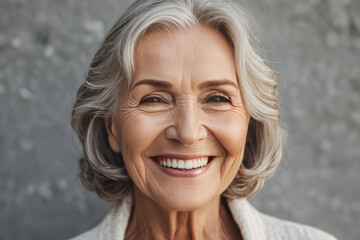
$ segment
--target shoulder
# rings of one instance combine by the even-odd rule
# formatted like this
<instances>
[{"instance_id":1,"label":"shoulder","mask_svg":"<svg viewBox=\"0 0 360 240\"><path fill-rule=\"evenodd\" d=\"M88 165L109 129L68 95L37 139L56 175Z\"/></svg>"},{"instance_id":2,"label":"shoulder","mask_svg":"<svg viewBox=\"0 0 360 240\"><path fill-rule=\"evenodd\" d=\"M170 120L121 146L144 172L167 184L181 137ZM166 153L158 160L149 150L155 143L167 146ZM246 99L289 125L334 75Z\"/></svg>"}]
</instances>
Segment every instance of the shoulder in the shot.
<instances>
[{"instance_id":1,"label":"shoulder","mask_svg":"<svg viewBox=\"0 0 360 240\"><path fill-rule=\"evenodd\" d=\"M336 238L328 233L316 228L310 226L297 223L285 220L280 219L264 214L260 213L260 217L261 217L267 232L271 239L307 240L336 240Z\"/></svg>"},{"instance_id":2,"label":"shoulder","mask_svg":"<svg viewBox=\"0 0 360 240\"><path fill-rule=\"evenodd\" d=\"M68 240L95 240L99 238L97 238L100 227L100 225L99 225L95 227L90 230L87 231L77 236L70 239Z\"/></svg>"},{"instance_id":3,"label":"shoulder","mask_svg":"<svg viewBox=\"0 0 360 240\"><path fill-rule=\"evenodd\" d=\"M123 239L124 237L126 228L130 217L133 202L131 193L124 197L124 198L114 205L112 209L108 213L99 225L88 231L82 234L69 240L102 240Z\"/></svg>"},{"instance_id":4,"label":"shoulder","mask_svg":"<svg viewBox=\"0 0 360 240\"><path fill-rule=\"evenodd\" d=\"M280 219L261 213L250 204L247 199L241 198L243 199L238 199L228 200L228 205L236 222L241 230L245 239L257 239L276 240L280 239L285 240L336 240L335 237L319 229L309 226Z\"/></svg>"}]
</instances>

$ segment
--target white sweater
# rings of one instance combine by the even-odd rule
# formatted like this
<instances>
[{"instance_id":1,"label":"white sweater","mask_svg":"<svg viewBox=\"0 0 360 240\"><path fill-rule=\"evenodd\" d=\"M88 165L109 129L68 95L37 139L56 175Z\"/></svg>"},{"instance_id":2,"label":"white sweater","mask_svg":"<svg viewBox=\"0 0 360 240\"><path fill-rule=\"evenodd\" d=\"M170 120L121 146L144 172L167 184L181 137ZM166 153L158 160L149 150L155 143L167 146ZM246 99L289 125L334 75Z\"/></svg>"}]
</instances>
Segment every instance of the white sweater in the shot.
<instances>
[{"instance_id":1,"label":"white sweater","mask_svg":"<svg viewBox=\"0 0 360 240\"><path fill-rule=\"evenodd\" d=\"M337 240L334 236L320 230L312 227L278 219L259 212L245 199L235 199L233 200L228 200L228 205L234 219L241 231L244 240ZM70 240L120 240L124 239L126 228L130 217L132 205L133 204L131 194L129 196L123 199L120 203L113 207L100 224L94 228Z\"/></svg>"}]
</instances>

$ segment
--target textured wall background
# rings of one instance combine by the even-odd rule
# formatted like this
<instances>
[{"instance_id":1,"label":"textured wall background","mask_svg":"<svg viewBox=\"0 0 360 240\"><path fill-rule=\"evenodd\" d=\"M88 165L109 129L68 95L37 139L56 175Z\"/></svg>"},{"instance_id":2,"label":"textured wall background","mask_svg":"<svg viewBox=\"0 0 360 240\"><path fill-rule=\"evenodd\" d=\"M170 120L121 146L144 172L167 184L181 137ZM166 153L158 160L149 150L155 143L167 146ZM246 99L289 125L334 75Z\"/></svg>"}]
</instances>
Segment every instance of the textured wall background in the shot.
<instances>
[{"instance_id":1,"label":"textured wall background","mask_svg":"<svg viewBox=\"0 0 360 240\"><path fill-rule=\"evenodd\" d=\"M84 79L84 75L91 58L104 35L120 15L133 2L121 0L63 0L59 1L37 0L0 0L0 176L0 239L64 239L80 233L96 225L111 206L97 197L83 189L77 177L79 148L76 138L70 127L70 113L77 88ZM277 71L279 78L279 94L283 124L288 131L289 137L283 160L276 173L267 183L262 191L250 200L262 211L283 218L311 225L326 230L341 239L360 239L360 205L360 0L253 0L243 2L257 21L260 34L259 38L272 67Z\"/></svg>"}]
</instances>

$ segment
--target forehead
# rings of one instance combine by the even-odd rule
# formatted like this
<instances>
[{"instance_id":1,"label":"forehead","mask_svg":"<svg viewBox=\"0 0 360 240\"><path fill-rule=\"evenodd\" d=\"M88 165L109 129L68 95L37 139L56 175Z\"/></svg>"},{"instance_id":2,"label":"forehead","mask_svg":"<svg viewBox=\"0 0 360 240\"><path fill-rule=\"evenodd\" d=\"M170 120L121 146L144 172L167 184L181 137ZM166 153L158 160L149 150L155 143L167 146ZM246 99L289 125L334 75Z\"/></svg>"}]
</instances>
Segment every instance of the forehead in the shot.
<instances>
[{"instance_id":1,"label":"forehead","mask_svg":"<svg viewBox=\"0 0 360 240\"><path fill-rule=\"evenodd\" d=\"M219 79L229 79L236 82L236 71L233 50L223 34L216 30L205 26L197 26L186 30L178 30L170 32L158 31L154 30L145 34L138 44L135 50L135 73L132 85L143 79L156 79L168 81L184 85L184 83L193 84L200 81Z\"/></svg>"}]
</instances>

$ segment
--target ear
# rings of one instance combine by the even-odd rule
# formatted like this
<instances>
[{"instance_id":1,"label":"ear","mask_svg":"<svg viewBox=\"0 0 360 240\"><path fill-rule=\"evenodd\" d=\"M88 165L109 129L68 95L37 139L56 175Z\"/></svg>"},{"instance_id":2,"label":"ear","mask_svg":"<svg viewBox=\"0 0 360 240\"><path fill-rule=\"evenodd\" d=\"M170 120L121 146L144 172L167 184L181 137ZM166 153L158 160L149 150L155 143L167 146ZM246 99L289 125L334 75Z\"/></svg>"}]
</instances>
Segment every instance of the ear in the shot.
<instances>
[{"instance_id":1,"label":"ear","mask_svg":"<svg viewBox=\"0 0 360 240\"><path fill-rule=\"evenodd\" d=\"M111 148L114 152L118 153L122 152L120 150L120 145L116 136L115 133L111 119L105 119L105 125L108 137L108 141Z\"/></svg>"}]
</instances>

